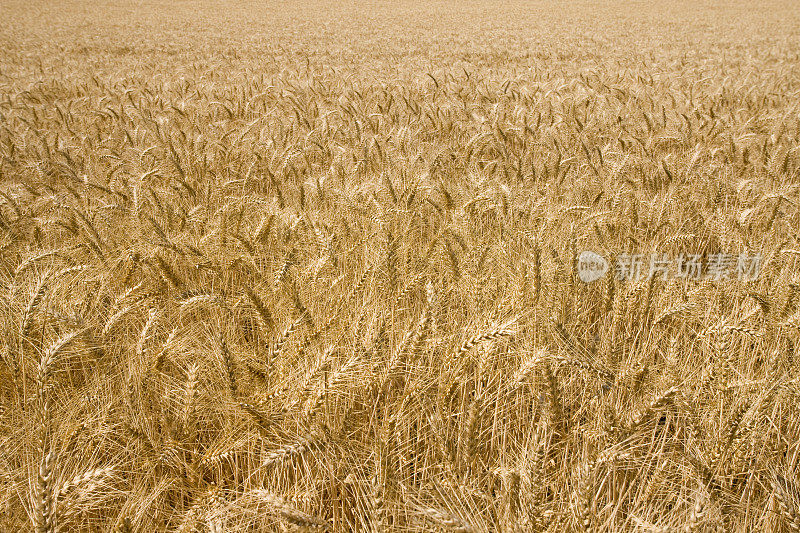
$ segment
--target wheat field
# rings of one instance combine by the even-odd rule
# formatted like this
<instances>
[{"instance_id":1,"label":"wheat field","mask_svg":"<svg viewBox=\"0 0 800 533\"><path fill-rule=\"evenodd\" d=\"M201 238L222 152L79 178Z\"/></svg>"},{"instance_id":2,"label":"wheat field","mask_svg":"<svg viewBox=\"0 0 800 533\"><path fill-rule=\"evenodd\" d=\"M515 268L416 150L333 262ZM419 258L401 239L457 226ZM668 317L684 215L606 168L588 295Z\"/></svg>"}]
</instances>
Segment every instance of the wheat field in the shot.
<instances>
[{"instance_id":1,"label":"wheat field","mask_svg":"<svg viewBox=\"0 0 800 533\"><path fill-rule=\"evenodd\" d=\"M796 352L800 331L800 12L795 1L739 2L517 1L351 2L178 0L170 2L4 0L0 14L0 532L330 532L800 531L800 364ZM618 275L619 257L694 254L706 260L720 253L761 257L758 276ZM593 251L608 260L609 272L590 284L581 279L580 252Z\"/></svg>"}]
</instances>

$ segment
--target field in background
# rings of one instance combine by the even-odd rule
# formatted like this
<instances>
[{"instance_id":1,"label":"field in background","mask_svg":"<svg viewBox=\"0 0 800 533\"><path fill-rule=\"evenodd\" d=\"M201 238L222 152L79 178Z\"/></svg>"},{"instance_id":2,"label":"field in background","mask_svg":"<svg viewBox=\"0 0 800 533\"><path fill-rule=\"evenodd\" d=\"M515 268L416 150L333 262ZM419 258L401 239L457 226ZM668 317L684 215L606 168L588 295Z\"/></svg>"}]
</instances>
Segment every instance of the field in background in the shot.
<instances>
[{"instance_id":1,"label":"field in background","mask_svg":"<svg viewBox=\"0 0 800 533\"><path fill-rule=\"evenodd\" d=\"M0 530L121 532L370 531L800 531L800 376L796 352L800 329L800 199L800 13L795 2L381 2L55 2L11 0L0 11ZM608 275L588 285L578 279L576 255L590 249L609 258L631 253L762 254L758 280L653 278L631 283Z\"/></svg>"}]
</instances>

